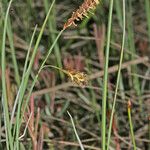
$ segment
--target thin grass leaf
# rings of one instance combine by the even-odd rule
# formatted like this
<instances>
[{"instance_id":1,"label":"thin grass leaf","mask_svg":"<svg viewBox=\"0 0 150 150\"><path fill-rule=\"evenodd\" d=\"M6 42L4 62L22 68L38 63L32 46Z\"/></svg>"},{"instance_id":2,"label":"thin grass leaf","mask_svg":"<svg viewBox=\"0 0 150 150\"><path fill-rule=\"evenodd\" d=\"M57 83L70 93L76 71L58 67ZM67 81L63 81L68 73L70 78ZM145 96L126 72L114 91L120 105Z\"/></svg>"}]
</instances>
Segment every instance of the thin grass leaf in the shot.
<instances>
[{"instance_id":1,"label":"thin grass leaf","mask_svg":"<svg viewBox=\"0 0 150 150\"><path fill-rule=\"evenodd\" d=\"M107 150L109 150L110 141L111 135L111 133L113 118L115 110L116 101L117 97L119 84L121 71L122 66L123 56L125 41L125 35L126 31L125 30L126 26L125 23L126 25L125 12L125 0L122 1L123 5L123 29L122 42L121 49L120 58L118 71L116 85L114 97L113 101L113 105L112 108L110 121L108 133L107 148Z\"/></svg>"},{"instance_id":2,"label":"thin grass leaf","mask_svg":"<svg viewBox=\"0 0 150 150\"><path fill-rule=\"evenodd\" d=\"M20 121L20 126L21 124L21 122L22 118L27 106L31 95L36 82L37 82L38 77L40 72L41 72L44 67L45 64L53 49L57 41L63 32L65 30L60 31L60 32L56 38L54 42L48 51L48 52L39 69L37 74L34 79L30 88L28 95L24 104L24 109L23 107L22 113L20 119L21 117Z\"/></svg>"},{"instance_id":3,"label":"thin grass leaf","mask_svg":"<svg viewBox=\"0 0 150 150\"><path fill-rule=\"evenodd\" d=\"M106 104L107 98L108 78L108 71L109 59L110 43L111 35L112 21L112 17L113 5L114 1L112 0L110 0L109 14L108 25L107 37L106 52L105 60L104 73L103 88L102 104L102 132L101 130L102 134L102 149L105 150L106 146Z\"/></svg>"},{"instance_id":4,"label":"thin grass leaf","mask_svg":"<svg viewBox=\"0 0 150 150\"><path fill-rule=\"evenodd\" d=\"M133 21L132 16L132 12L133 8L132 10L132 4L130 0L129 2L129 6L127 7L128 9L129 14L128 15L127 29L128 31L128 40L129 48L133 54L132 56L131 54L131 59L134 59L133 55L137 54L136 53L135 43L134 38L134 33L132 19ZM137 76L133 76L132 81L133 79L132 83L133 81L133 86L136 92L138 97L139 97L139 101L141 113L142 111L142 103L141 94L140 85L139 78ZM133 66L132 67L132 73L136 74L138 71L138 69L136 65L135 65Z\"/></svg>"},{"instance_id":5,"label":"thin grass leaf","mask_svg":"<svg viewBox=\"0 0 150 150\"><path fill-rule=\"evenodd\" d=\"M6 141L7 149L9 150L9 149L13 150L13 143L10 125L9 113L8 108L7 92L6 83L5 73L6 67L6 61L5 50L6 38L7 24L9 12L11 6L12 0L9 3L6 14L4 22L4 29L3 34L2 45L1 60L2 76L2 99L4 114L5 129L6 133Z\"/></svg>"},{"instance_id":6,"label":"thin grass leaf","mask_svg":"<svg viewBox=\"0 0 150 150\"><path fill-rule=\"evenodd\" d=\"M131 116L131 101L128 101L128 107L127 105L128 109L128 116L130 127L131 138L132 140L134 150L136 150L135 136L134 135L133 126Z\"/></svg>"},{"instance_id":7,"label":"thin grass leaf","mask_svg":"<svg viewBox=\"0 0 150 150\"><path fill-rule=\"evenodd\" d=\"M74 131L77 139L80 146L81 150L84 150L84 148L80 139L77 132L73 119L70 113L67 111L68 114L70 118L73 128Z\"/></svg>"},{"instance_id":8,"label":"thin grass leaf","mask_svg":"<svg viewBox=\"0 0 150 150\"><path fill-rule=\"evenodd\" d=\"M56 31L57 30L56 27L56 23L54 11L55 7L54 8L52 12L52 14L49 18L48 21L49 35L50 33L52 44L54 42L56 37L55 33L51 33L51 31ZM54 48L54 52L56 57L57 64L59 68L62 68L63 65L62 65L60 48L58 44L59 43L56 43ZM45 11L47 14L48 10L49 2L48 0L44 0ZM60 74L61 79L65 78L64 77L64 75L61 71Z\"/></svg>"},{"instance_id":9,"label":"thin grass leaf","mask_svg":"<svg viewBox=\"0 0 150 150\"><path fill-rule=\"evenodd\" d=\"M29 57L31 50L32 45L35 35L37 29L37 25L36 25L33 32L30 42L27 54L25 62L24 67L22 78L22 83L19 88L16 98L12 112L11 119L11 126L14 118L14 116L16 109L17 104L17 100L19 97L18 98L21 88L22 87L24 82L23 82L26 70L27 70L27 66L29 59Z\"/></svg>"},{"instance_id":10,"label":"thin grass leaf","mask_svg":"<svg viewBox=\"0 0 150 150\"><path fill-rule=\"evenodd\" d=\"M20 77L19 72L18 65L15 53L15 49L13 39L13 33L11 23L9 15L8 17L7 30L7 34L10 46L12 58L13 65L14 67L15 79L18 86L19 88L20 82ZM4 15L3 10L1 7L2 11L2 17L0 18L4 19ZM5 0L6 5L8 2L9 1Z\"/></svg>"},{"instance_id":11,"label":"thin grass leaf","mask_svg":"<svg viewBox=\"0 0 150 150\"><path fill-rule=\"evenodd\" d=\"M56 0L53 0L53 1L50 7L46 17L44 21L41 29L39 34L34 48L33 51L29 64L29 65L26 72L24 76L24 79L22 80L20 92L18 95L20 95L17 97L19 98L15 100L18 101L15 103L18 103L17 114L16 127L17 125L16 130L16 146L17 150L19 150L19 136L20 126L21 122L19 122L21 117L20 118L21 113L21 109L22 107L24 94L27 87L28 80L31 72L32 67L34 60L35 57L38 49L39 44L41 40L43 33L45 27L49 16L55 1Z\"/></svg>"},{"instance_id":12,"label":"thin grass leaf","mask_svg":"<svg viewBox=\"0 0 150 150\"><path fill-rule=\"evenodd\" d=\"M18 86L19 88L20 82L20 77L19 73L18 64L17 62L15 49L13 40L13 36L11 24L10 19L8 21L7 33L10 45L12 58L13 65L14 67L15 79Z\"/></svg>"},{"instance_id":13,"label":"thin grass leaf","mask_svg":"<svg viewBox=\"0 0 150 150\"><path fill-rule=\"evenodd\" d=\"M115 0L115 5L117 16L119 23L120 27L122 27L122 21L123 23L122 16L122 9L120 3L122 2L119 0Z\"/></svg>"}]
</instances>

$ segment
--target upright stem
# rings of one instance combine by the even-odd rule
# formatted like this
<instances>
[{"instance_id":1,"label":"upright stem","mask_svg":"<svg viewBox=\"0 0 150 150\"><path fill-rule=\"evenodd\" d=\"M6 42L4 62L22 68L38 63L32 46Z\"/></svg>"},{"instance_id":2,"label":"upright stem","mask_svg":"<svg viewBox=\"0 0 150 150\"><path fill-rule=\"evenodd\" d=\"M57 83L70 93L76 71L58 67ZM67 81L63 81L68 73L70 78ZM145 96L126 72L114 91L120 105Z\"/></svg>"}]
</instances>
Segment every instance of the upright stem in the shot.
<instances>
[{"instance_id":1,"label":"upright stem","mask_svg":"<svg viewBox=\"0 0 150 150\"><path fill-rule=\"evenodd\" d=\"M61 30L59 34L57 36L54 42L51 46L47 53L47 54L40 67L38 72L33 81L29 91L28 95L26 99L26 103L25 101L24 106L21 114L20 121L18 122L20 122L18 126L18 131L19 133L22 121L23 115L25 111L29 101L31 95L36 82L37 82L39 74L43 68L45 64L53 49L56 43L63 32L65 30Z\"/></svg>"},{"instance_id":2,"label":"upright stem","mask_svg":"<svg viewBox=\"0 0 150 150\"><path fill-rule=\"evenodd\" d=\"M128 115L130 127L131 138L132 140L134 150L136 150L136 146L134 133L133 128L131 116L131 101L128 101Z\"/></svg>"},{"instance_id":3,"label":"upright stem","mask_svg":"<svg viewBox=\"0 0 150 150\"><path fill-rule=\"evenodd\" d=\"M104 84L103 89L102 106L102 150L105 150L106 146L106 106L107 94L108 78L108 71L109 57L110 43L111 35L112 19L113 4L113 0L110 0L109 15L108 25L107 38L106 53L105 61L104 74L104 82L103 80Z\"/></svg>"},{"instance_id":4,"label":"upright stem","mask_svg":"<svg viewBox=\"0 0 150 150\"><path fill-rule=\"evenodd\" d=\"M5 17L4 23L4 27L2 40L1 55L1 61L2 77L2 101L4 113L4 119L5 127L6 137L6 141L7 149L13 150L13 143L11 131L10 125L10 121L9 114L8 105L7 92L5 72L6 70L6 54L5 49L6 37L6 33L8 20L9 10L11 6L12 0L9 3Z\"/></svg>"},{"instance_id":5,"label":"upright stem","mask_svg":"<svg viewBox=\"0 0 150 150\"><path fill-rule=\"evenodd\" d=\"M116 102L118 90L120 78L122 64L123 58L124 47L125 41L125 0L121 1L123 2L123 31L122 42L121 49L120 58L118 72L117 76L116 87L114 96L112 109L110 121L108 133L107 148L107 150L109 150L109 146L110 142L111 133L113 118L114 115Z\"/></svg>"}]
</instances>

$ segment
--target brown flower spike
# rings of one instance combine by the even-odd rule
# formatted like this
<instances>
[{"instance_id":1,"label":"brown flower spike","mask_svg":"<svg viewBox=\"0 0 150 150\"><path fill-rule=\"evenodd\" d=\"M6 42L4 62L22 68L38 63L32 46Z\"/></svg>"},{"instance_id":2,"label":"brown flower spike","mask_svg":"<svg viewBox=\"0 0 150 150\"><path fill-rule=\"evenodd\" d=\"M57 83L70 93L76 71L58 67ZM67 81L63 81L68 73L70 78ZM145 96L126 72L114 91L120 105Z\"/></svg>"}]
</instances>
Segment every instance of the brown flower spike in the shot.
<instances>
[{"instance_id":1,"label":"brown flower spike","mask_svg":"<svg viewBox=\"0 0 150 150\"><path fill-rule=\"evenodd\" d=\"M65 71L66 73L73 83L75 83L81 86L83 86L87 85L88 81L87 75L85 73L76 71L75 70L73 71Z\"/></svg>"},{"instance_id":2,"label":"brown flower spike","mask_svg":"<svg viewBox=\"0 0 150 150\"><path fill-rule=\"evenodd\" d=\"M87 74L83 73L85 72L80 72L76 70L67 70L60 68L56 66L50 65L46 65L48 66L44 66L43 68L48 67L50 67L58 70L61 71L68 76L70 80L74 83L79 85L80 86L84 87L86 84L87 86L88 80Z\"/></svg>"},{"instance_id":3,"label":"brown flower spike","mask_svg":"<svg viewBox=\"0 0 150 150\"><path fill-rule=\"evenodd\" d=\"M98 4L99 4L99 0L84 0L83 4L79 7L75 13L74 11L72 15L64 25L63 29L65 30L67 28L72 25L77 26L75 23L76 19L78 21L83 19L84 16L88 17L88 12L91 12L89 11L95 9Z\"/></svg>"}]
</instances>

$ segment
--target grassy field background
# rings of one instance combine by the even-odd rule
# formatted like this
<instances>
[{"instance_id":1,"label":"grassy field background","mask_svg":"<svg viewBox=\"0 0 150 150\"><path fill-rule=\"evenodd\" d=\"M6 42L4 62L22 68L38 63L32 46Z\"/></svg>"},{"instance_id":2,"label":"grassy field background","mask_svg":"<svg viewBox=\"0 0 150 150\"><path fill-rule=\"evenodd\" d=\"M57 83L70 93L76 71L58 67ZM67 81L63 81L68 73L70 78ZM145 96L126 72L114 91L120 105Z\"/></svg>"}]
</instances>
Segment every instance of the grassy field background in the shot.
<instances>
[{"instance_id":1,"label":"grassy field background","mask_svg":"<svg viewBox=\"0 0 150 150\"><path fill-rule=\"evenodd\" d=\"M72 0L68 1L50 0L27 0L23 1L19 0L0 0L0 52L1 56L0 81L1 86L0 91L1 100L0 115L0 149L15 150L60 150L118 150L150 150L150 64L149 60L150 56L150 4L149 0L107 0L103 1L89 0L82 1ZM77 11L78 9L82 10L82 16L78 11L78 18L73 17L72 13ZM72 23L65 28L63 27L71 20ZM73 20L76 25L78 26L73 25Z\"/></svg>"}]
</instances>

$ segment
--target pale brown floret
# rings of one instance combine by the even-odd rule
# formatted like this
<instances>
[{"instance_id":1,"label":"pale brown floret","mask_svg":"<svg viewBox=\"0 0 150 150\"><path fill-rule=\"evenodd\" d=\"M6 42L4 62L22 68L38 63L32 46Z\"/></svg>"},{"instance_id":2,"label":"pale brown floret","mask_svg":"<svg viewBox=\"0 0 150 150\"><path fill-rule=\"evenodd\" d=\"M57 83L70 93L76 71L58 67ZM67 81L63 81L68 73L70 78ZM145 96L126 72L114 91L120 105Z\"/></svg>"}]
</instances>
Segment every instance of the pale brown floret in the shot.
<instances>
[{"instance_id":1,"label":"pale brown floret","mask_svg":"<svg viewBox=\"0 0 150 150\"><path fill-rule=\"evenodd\" d=\"M75 70L73 71L66 71L66 72L68 76L71 80L72 82L81 86L83 86L87 85L88 81L87 75L85 73L76 71Z\"/></svg>"}]
</instances>

